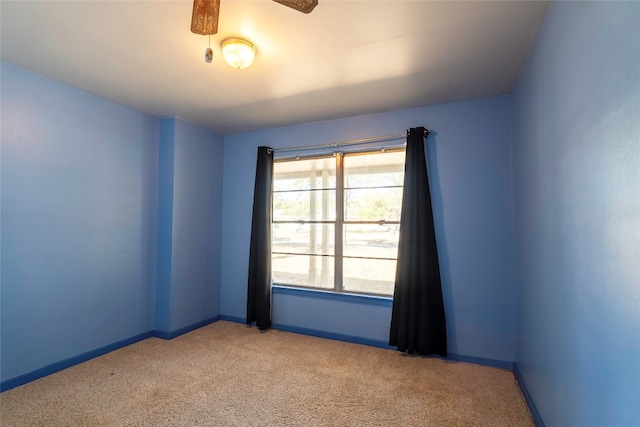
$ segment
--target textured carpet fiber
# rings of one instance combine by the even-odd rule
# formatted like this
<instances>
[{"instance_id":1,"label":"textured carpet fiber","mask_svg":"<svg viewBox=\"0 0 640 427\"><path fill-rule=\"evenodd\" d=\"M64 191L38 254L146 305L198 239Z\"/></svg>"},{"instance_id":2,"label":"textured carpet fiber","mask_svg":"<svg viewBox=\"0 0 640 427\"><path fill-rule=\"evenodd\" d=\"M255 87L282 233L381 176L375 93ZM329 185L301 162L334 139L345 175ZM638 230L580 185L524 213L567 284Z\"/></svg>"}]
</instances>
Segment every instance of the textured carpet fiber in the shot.
<instances>
[{"instance_id":1,"label":"textured carpet fiber","mask_svg":"<svg viewBox=\"0 0 640 427\"><path fill-rule=\"evenodd\" d=\"M264 334L243 325L220 321L169 341L151 338L0 394L0 423L4 426L356 426L532 426L533 423L511 372L472 364L448 362L435 358L409 357L394 351L270 330Z\"/></svg>"}]
</instances>

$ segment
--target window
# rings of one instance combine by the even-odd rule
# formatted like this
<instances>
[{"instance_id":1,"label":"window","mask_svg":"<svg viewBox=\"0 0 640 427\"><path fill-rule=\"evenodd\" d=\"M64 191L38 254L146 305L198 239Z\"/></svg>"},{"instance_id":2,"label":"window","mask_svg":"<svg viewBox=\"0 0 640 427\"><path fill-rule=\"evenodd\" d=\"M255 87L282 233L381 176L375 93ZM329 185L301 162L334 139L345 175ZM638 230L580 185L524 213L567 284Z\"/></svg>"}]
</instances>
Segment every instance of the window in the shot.
<instances>
[{"instance_id":1,"label":"window","mask_svg":"<svg viewBox=\"0 0 640 427\"><path fill-rule=\"evenodd\" d=\"M274 164L272 256L273 283L329 290L340 292L392 295L394 287L404 172L405 150L395 150L346 154L290 160L276 160Z\"/></svg>"}]
</instances>

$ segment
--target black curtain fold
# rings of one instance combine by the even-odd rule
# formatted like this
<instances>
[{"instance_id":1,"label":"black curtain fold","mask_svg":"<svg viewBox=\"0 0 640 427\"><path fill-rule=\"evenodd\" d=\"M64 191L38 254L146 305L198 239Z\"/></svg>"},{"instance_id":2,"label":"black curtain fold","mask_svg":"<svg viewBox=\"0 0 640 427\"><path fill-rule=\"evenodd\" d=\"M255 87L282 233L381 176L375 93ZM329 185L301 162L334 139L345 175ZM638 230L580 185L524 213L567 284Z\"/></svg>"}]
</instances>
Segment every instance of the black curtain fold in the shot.
<instances>
[{"instance_id":1,"label":"black curtain fold","mask_svg":"<svg viewBox=\"0 0 640 427\"><path fill-rule=\"evenodd\" d=\"M250 248L248 280L247 301L247 312L246 323L250 325L255 322L258 328L262 330L269 328L271 324L271 234L272 208L273 164L273 150L268 147L260 146L258 150L257 158Z\"/></svg>"},{"instance_id":2,"label":"black curtain fold","mask_svg":"<svg viewBox=\"0 0 640 427\"><path fill-rule=\"evenodd\" d=\"M389 343L393 346L397 346L399 351L424 355L436 354L446 358L447 350L446 325L439 265L425 151L425 128L419 127L410 129L407 139L404 184L400 227L397 265Z\"/></svg>"}]
</instances>

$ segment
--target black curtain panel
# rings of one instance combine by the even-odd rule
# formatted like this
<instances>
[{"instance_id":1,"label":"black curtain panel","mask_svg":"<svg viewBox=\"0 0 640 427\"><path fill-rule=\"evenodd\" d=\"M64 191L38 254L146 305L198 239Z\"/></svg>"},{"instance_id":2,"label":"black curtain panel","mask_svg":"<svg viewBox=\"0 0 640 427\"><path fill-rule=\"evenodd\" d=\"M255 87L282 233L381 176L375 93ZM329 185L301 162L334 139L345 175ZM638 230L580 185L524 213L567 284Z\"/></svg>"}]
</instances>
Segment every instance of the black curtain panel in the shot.
<instances>
[{"instance_id":1,"label":"black curtain panel","mask_svg":"<svg viewBox=\"0 0 640 427\"><path fill-rule=\"evenodd\" d=\"M258 150L254 194L254 198L249 263L247 301L247 314L246 323L250 325L255 322L260 331L271 327L271 224L272 218L273 150L268 147L260 146Z\"/></svg>"},{"instance_id":2,"label":"black curtain panel","mask_svg":"<svg viewBox=\"0 0 640 427\"><path fill-rule=\"evenodd\" d=\"M428 176L425 157L425 128L419 127L410 129L407 139L404 183L397 264L390 333L390 346L397 346L399 351L424 355L436 354L447 357L447 345L445 316L431 200Z\"/></svg>"}]
</instances>

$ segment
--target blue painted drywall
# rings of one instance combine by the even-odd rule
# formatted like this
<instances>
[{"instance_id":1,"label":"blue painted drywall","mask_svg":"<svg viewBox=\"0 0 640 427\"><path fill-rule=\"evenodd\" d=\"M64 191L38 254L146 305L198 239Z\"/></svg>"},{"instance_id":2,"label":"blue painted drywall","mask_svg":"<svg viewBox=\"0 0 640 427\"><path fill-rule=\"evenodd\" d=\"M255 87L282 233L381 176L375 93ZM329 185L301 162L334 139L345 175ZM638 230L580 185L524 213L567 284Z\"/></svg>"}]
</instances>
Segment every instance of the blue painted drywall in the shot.
<instances>
[{"instance_id":1,"label":"blue painted drywall","mask_svg":"<svg viewBox=\"0 0 640 427\"><path fill-rule=\"evenodd\" d=\"M171 332L171 285L173 237L174 176L175 128L175 119L163 119L160 123L158 156L157 219L156 281L155 298L155 328L160 331Z\"/></svg>"},{"instance_id":2,"label":"blue painted drywall","mask_svg":"<svg viewBox=\"0 0 640 427\"><path fill-rule=\"evenodd\" d=\"M386 299L347 294L341 295L324 291L314 291L292 288L282 288L274 287L273 296L277 304L273 311L272 322L277 330L279 325L292 326L299 329L318 330L334 334L339 334L366 339L378 343L388 343L388 333L391 317L390 307L392 303L391 299ZM326 315L335 312L343 313L339 316Z\"/></svg>"},{"instance_id":3,"label":"blue painted drywall","mask_svg":"<svg viewBox=\"0 0 640 427\"><path fill-rule=\"evenodd\" d=\"M246 313L246 287L256 154L256 146L263 145L281 147L311 145L399 133L410 127L423 125L434 130L428 141L430 168L437 237L442 266L443 290L447 312L450 352L461 355L513 362L514 352L514 274L511 178L511 107L509 96L456 103L349 118L226 136L224 154L221 309L222 317L244 318ZM390 308L359 304L355 302L314 301L302 296L274 294L273 299L273 319L279 323L376 340L388 338Z\"/></svg>"},{"instance_id":4,"label":"blue painted drywall","mask_svg":"<svg viewBox=\"0 0 640 427\"><path fill-rule=\"evenodd\" d=\"M158 206L158 249L156 315L156 327L159 331L171 332L219 315L220 309L220 268L221 248L223 137L178 118L168 118L161 121L160 130Z\"/></svg>"},{"instance_id":5,"label":"blue painted drywall","mask_svg":"<svg viewBox=\"0 0 640 427\"><path fill-rule=\"evenodd\" d=\"M517 259L519 286L517 294L517 341L516 362L526 387L544 423L548 426L640 426L640 28L640 2L558 2L551 6L517 84L514 94L514 187Z\"/></svg>"},{"instance_id":6,"label":"blue painted drywall","mask_svg":"<svg viewBox=\"0 0 640 427\"><path fill-rule=\"evenodd\" d=\"M1 213L2 223L1 246L1 380L7 380L66 359L152 330L154 312L156 183L158 124L156 119L3 63L1 67L1 126Z\"/></svg>"}]
</instances>

